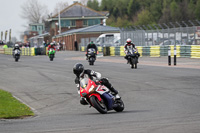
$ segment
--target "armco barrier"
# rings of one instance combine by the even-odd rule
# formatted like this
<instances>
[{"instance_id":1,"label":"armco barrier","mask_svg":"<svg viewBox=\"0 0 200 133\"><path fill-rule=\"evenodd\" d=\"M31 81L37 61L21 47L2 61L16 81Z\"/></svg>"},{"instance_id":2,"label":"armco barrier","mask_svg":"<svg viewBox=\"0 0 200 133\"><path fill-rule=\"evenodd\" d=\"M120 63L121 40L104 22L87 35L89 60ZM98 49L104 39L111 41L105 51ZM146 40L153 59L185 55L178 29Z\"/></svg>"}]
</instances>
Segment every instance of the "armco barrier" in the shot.
<instances>
[{"instance_id":1,"label":"armco barrier","mask_svg":"<svg viewBox=\"0 0 200 133\"><path fill-rule=\"evenodd\" d=\"M188 46L181 46L180 49L180 57L190 57L191 55L191 46L187 45Z\"/></svg>"},{"instance_id":2,"label":"armco barrier","mask_svg":"<svg viewBox=\"0 0 200 133\"><path fill-rule=\"evenodd\" d=\"M81 46L81 51L85 51L85 47L83 46Z\"/></svg>"},{"instance_id":3,"label":"armco barrier","mask_svg":"<svg viewBox=\"0 0 200 133\"><path fill-rule=\"evenodd\" d=\"M180 46L176 46L176 57L180 57ZM170 46L171 52L171 56L174 56L174 46Z\"/></svg>"},{"instance_id":4,"label":"armco barrier","mask_svg":"<svg viewBox=\"0 0 200 133\"><path fill-rule=\"evenodd\" d=\"M103 52L103 47L99 46L97 47L98 51L99 52ZM80 51L84 52L85 50L86 52L86 47L82 46L81 45Z\"/></svg>"},{"instance_id":5,"label":"armco barrier","mask_svg":"<svg viewBox=\"0 0 200 133\"><path fill-rule=\"evenodd\" d=\"M143 49L143 56L150 56L150 47L148 46L144 46Z\"/></svg>"},{"instance_id":6,"label":"armco barrier","mask_svg":"<svg viewBox=\"0 0 200 133\"><path fill-rule=\"evenodd\" d=\"M115 47L110 47L110 56L115 56Z\"/></svg>"},{"instance_id":7,"label":"armco barrier","mask_svg":"<svg viewBox=\"0 0 200 133\"><path fill-rule=\"evenodd\" d=\"M103 47L103 56L110 56L110 47Z\"/></svg>"},{"instance_id":8,"label":"armco barrier","mask_svg":"<svg viewBox=\"0 0 200 133\"><path fill-rule=\"evenodd\" d=\"M4 49L4 54L11 55L12 55L12 48L8 48Z\"/></svg>"},{"instance_id":9,"label":"armco barrier","mask_svg":"<svg viewBox=\"0 0 200 133\"><path fill-rule=\"evenodd\" d=\"M160 57L160 46L151 46L150 49L150 57Z\"/></svg>"},{"instance_id":10,"label":"armco barrier","mask_svg":"<svg viewBox=\"0 0 200 133\"><path fill-rule=\"evenodd\" d=\"M118 46L116 47L115 48L115 55L120 55L120 47Z\"/></svg>"},{"instance_id":11,"label":"armco barrier","mask_svg":"<svg viewBox=\"0 0 200 133\"><path fill-rule=\"evenodd\" d=\"M141 46L138 46L137 48L139 54L140 52L140 57L142 57L143 53L143 47Z\"/></svg>"},{"instance_id":12,"label":"armco barrier","mask_svg":"<svg viewBox=\"0 0 200 133\"><path fill-rule=\"evenodd\" d=\"M3 46L0 46L0 54L4 54L4 51Z\"/></svg>"},{"instance_id":13,"label":"armco barrier","mask_svg":"<svg viewBox=\"0 0 200 133\"><path fill-rule=\"evenodd\" d=\"M124 46L120 46L120 56L125 56L124 50Z\"/></svg>"},{"instance_id":14,"label":"armco barrier","mask_svg":"<svg viewBox=\"0 0 200 133\"><path fill-rule=\"evenodd\" d=\"M98 47L96 48L98 48L98 52L103 52L103 48L100 46Z\"/></svg>"},{"instance_id":15,"label":"armco barrier","mask_svg":"<svg viewBox=\"0 0 200 133\"><path fill-rule=\"evenodd\" d=\"M41 55L45 55L46 53L46 49L44 48L35 48L31 47L33 48L21 48L21 55L24 56L30 56ZM12 55L12 52L13 48L7 48L5 49L4 50L4 54L11 55Z\"/></svg>"},{"instance_id":16,"label":"armco barrier","mask_svg":"<svg viewBox=\"0 0 200 133\"><path fill-rule=\"evenodd\" d=\"M163 56L168 56L168 49L170 46L171 54L172 58L174 55L174 46L172 45L169 46L136 46L141 57L142 56L158 57ZM196 58L200 58L200 46L198 45L186 45L182 46L178 45L176 47L176 57L181 57ZM124 50L124 46L119 46L115 47L103 47L103 55L106 56L113 56L117 55L121 56L125 56ZM83 49L85 49L84 47Z\"/></svg>"},{"instance_id":17,"label":"armco barrier","mask_svg":"<svg viewBox=\"0 0 200 133\"><path fill-rule=\"evenodd\" d=\"M160 55L163 56L168 56L168 46L160 46Z\"/></svg>"},{"instance_id":18,"label":"armco barrier","mask_svg":"<svg viewBox=\"0 0 200 133\"><path fill-rule=\"evenodd\" d=\"M35 55L46 55L46 48L35 48Z\"/></svg>"},{"instance_id":19,"label":"armco barrier","mask_svg":"<svg viewBox=\"0 0 200 133\"><path fill-rule=\"evenodd\" d=\"M191 46L191 58L200 58L200 46Z\"/></svg>"}]
</instances>

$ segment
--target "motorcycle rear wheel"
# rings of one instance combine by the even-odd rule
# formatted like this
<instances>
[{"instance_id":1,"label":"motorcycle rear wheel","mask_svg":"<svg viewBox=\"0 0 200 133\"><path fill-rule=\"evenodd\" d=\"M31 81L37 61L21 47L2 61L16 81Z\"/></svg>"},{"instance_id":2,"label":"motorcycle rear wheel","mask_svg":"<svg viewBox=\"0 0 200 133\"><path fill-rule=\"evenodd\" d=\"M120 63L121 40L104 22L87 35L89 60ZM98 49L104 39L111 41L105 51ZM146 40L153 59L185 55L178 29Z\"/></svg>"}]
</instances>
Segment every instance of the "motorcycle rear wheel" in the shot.
<instances>
[{"instance_id":1,"label":"motorcycle rear wheel","mask_svg":"<svg viewBox=\"0 0 200 133\"><path fill-rule=\"evenodd\" d=\"M91 95L90 100L94 108L98 111L103 114L106 114L108 110L107 109L106 105L104 103L103 98L102 101L99 101L97 97L93 96L92 97Z\"/></svg>"}]
</instances>

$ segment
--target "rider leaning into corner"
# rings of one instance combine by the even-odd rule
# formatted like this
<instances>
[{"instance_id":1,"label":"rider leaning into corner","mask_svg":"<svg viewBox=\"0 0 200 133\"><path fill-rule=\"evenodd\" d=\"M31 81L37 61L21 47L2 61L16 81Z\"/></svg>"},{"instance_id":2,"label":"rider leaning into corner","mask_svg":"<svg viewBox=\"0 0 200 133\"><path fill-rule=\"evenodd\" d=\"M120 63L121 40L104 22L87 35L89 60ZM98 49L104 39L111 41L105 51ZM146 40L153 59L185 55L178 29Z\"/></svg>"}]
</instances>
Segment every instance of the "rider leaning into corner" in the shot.
<instances>
[{"instance_id":1,"label":"rider leaning into corner","mask_svg":"<svg viewBox=\"0 0 200 133\"><path fill-rule=\"evenodd\" d=\"M84 66L80 63L76 63L78 64L75 64L73 68L73 72L76 76L75 80L75 84L77 85L78 90L78 94L80 94L80 83L81 79L83 79L87 77L94 81L98 82L99 83L100 83L108 88L115 97L116 99L120 99L120 96L118 95L118 91L115 89L113 87L110 82L109 82L107 78L101 78L101 74L98 72L96 72L92 70L88 69L84 69ZM84 105L87 105L88 104L83 97L82 99L81 97L80 103Z\"/></svg>"},{"instance_id":2,"label":"rider leaning into corner","mask_svg":"<svg viewBox=\"0 0 200 133\"><path fill-rule=\"evenodd\" d=\"M50 46L49 44L47 50L49 51L52 47L56 52L55 43L53 41L51 44L50 42ZM49 54L49 52L46 53Z\"/></svg>"},{"instance_id":3,"label":"rider leaning into corner","mask_svg":"<svg viewBox=\"0 0 200 133\"><path fill-rule=\"evenodd\" d=\"M137 50L137 48L135 46L135 44L133 44L131 39L129 38L128 38L125 45L124 46L124 51L126 55L124 58L127 60L127 65L129 63L128 56L128 51L131 50L136 49ZM138 52L138 59L140 55ZM138 61L138 63L139 63L139 62Z\"/></svg>"},{"instance_id":4,"label":"rider leaning into corner","mask_svg":"<svg viewBox=\"0 0 200 133\"><path fill-rule=\"evenodd\" d=\"M96 52L97 55L97 47L92 40L88 45L86 49L86 53L87 51L86 56L86 60L88 60L88 51L90 48L94 48Z\"/></svg>"}]
</instances>

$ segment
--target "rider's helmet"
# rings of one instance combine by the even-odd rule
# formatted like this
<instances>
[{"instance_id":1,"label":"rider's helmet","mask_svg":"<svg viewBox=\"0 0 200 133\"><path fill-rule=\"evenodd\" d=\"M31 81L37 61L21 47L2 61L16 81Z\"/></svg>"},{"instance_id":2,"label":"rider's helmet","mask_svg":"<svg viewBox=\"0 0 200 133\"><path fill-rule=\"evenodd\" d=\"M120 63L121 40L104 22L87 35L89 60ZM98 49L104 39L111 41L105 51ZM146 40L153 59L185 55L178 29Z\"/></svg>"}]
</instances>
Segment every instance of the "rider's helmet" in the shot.
<instances>
[{"instance_id":1,"label":"rider's helmet","mask_svg":"<svg viewBox=\"0 0 200 133\"><path fill-rule=\"evenodd\" d=\"M132 42L130 38L128 38L127 41L128 45L129 44Z\"/></svg>"},{"instance_id":2,"label":"rider's helmet","mask_svg":"<svg viewBox=\"0 0 200 133\"><path fill-rule=\"evenodd\" d=\"M76 63L73 68L73 72L78 78L84 70L84 66L80 63Z\"/></svg>"},{"instance_id":3,"label":"rider's helmet","mask_svg":"<svg viewBox=\"0 0 200 133\"><path fill-rule=\"evenodd\" d=\"M19 48L19 44L15 44L14 46L15 48Z\"/></svg>"},{"instance_id":4,"label":"rider's helmet","mask_svg":"<svg viewBox=\"0 0 200 133\"><path fill-rule=\"evenodd\" d=\"M91 45L95 43L93 42L92 40L90 43Z\"/></svg>"},{"instance_id":5,"label":"rider's helmet","mask_svg":"<svg viewBox=\"0 0 200 133\"><path fill-rule=\"evenodd\" d=\"M49 44L52 46L55 44L53 42Z\"/></svg>"}]
</instances>

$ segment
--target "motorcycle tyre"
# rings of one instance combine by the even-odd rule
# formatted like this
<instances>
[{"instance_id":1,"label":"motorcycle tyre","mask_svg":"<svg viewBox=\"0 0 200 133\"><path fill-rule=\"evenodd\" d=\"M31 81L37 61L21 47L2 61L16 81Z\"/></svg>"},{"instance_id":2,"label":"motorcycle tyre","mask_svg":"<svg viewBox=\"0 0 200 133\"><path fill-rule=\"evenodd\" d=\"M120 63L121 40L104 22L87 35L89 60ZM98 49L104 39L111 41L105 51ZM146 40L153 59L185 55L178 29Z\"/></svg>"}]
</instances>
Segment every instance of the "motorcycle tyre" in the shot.
<instances>
[{"instance_id":1,"label":"motorcycle tyre","mask_svg":"<svg viewBox=\"0 0 200 133\"><path fill-rule=\"evenodd\" d=\"M137 69L137 64L138 60L139 59L135 58L135 69Z\"/></svg>"},{"instance_id":2,"label":"motorcycle tyre","mask_svg":"<svg viewBox=\"0 0 200 133\"><path fill-rule=\"evenodd\" d=\"M18 58L15 58L15 62L18 62Z\"/></svg>"},{"instance_id":3,"label":"motorcycle tyre","mask_svg":"<svg viewBox=\"0 0 200 133\"><path fill-rule=\"evenodd\" d=\"M50 61L53 61L54 55L50 55Z\"/></svg>"},{"instance_id":4,"label":"motorcycle tyre","mask_svg":"<svg viewBox=\"0 0 200 133\"><path fill-rule=\"evenodd\" d=\"M89 65L94 65L94 58L92 56L91 59L92 57L91 61L89 57Z\"/></svg>"},{"instance_id":5,"label":"motorcycle tyre","mask_svg":"<svg viewBox=\"0 0 200 133\"><path fill-rule=\"evenodd\" d=\"M18 56L15 56L15 62L18 62L19 58Z\"/></svg>"},{"instance_id":6,"label":"motorcycle tyre","mask_svg":"<svg viewBox=\"0 0 200 133\"><path fill-rule=\"evenodd\" d=\"M130 62L132 70L134 67L134 62L135 62L133 57L131 57Z\"/></svg>"},{"instance_id":7,"label":"motorcycle tyre","mask_svg":"<svg viewBox=\"0 0 200 133\"><path fill-rule=\"evenodd\" d=\"M117 100L117 104L118 104L120 105L116 107L114 108L113 109L117 112L122 112L124 109L124 104L122 100L120 99L121 100Z\"/></svg>"},{"instance_id":8,"label":"motorcycle tyre","mask_svg":"<svg viewBox=\"0 0 200 133\"><path fill-rule=\"evenodd\" d=\"M99 103L100 101L98 100L98 98L94 96L92 96L90 97L90 100L93 106L96 110L99 111L101 114L106 114L108 110L107 109L106 105L104 104L104 108ZM103 99L102 100L103 100ZM104 102L103 102L104 103Z\"/></svg>"}]
</instances>

